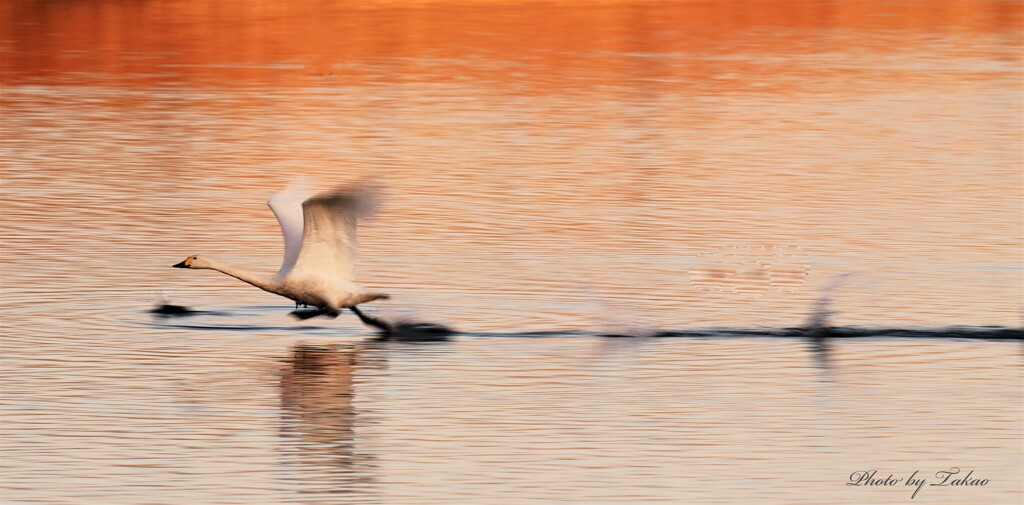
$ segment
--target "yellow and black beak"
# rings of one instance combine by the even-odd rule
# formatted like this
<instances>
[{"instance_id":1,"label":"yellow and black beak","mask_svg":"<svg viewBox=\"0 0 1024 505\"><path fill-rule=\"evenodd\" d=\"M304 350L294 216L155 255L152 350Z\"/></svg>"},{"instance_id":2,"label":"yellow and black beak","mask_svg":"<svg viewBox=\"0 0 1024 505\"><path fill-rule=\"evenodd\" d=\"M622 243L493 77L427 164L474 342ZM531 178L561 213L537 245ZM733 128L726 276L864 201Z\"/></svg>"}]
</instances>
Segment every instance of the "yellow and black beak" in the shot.
<instances>
[{"instance_id":1,"label":"yellow and black beak","mask_svg":"<svg viewBox=\"0 0 1024 505\"><path fill-rule=\"evenodd\" d=\"M192 261L192 258L187 258L187 259L179 263L172 265L173 268L190 268L190 265Z\"/></svg>"}]
</instances>

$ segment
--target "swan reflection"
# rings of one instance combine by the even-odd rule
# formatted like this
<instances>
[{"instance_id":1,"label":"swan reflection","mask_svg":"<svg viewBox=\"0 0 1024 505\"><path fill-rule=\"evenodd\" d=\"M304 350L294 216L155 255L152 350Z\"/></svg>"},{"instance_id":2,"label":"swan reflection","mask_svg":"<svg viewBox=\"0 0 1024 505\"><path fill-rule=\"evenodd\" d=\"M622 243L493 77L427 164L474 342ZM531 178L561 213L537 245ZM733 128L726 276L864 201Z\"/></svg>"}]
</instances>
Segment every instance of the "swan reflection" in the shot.
<instances>
[{"instance_id":1,"label":"swan reflection","mask_svg":"<svg viewBox=\"0 0 1024 505\"><path fill-rule=\"evenodd\" d=\"M354 382L354 375L368 367L381 366L383 361L373 361L368 348L338 345L317 346L300 344L294 347L281 372L280 386L282 450L287 479L298 479L297 485L301 494L318 503L320 498L342 495L364 494L373 490L376 467L373 456L361 451L357 441L357 425L360 415L356 405L357 387Z\"/></svg>"}]
</instances>

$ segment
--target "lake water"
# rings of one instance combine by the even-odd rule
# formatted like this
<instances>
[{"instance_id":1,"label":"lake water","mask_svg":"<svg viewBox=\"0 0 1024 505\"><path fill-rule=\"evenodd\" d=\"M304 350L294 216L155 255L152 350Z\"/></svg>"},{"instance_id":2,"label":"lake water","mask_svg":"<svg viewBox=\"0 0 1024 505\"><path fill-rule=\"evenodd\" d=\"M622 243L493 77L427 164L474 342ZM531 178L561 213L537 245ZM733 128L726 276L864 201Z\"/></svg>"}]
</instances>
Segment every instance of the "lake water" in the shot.
<instances>
[{"instance_id":1,"label":"lake water","mask_svg":"<svg viewBox=\"0 0 1024 505\"><path fill-rule=\"evenodd\" d=\"M904 503L913 488L846 486L855 471L929 478L954 466L989 482L983 486L925 486L912 503L1019 504L1024 498L1024 390L1019 329L1024 319L1024 179L1021 4L1014 1L505 2L183 2L7 2L0 5L2 172L0 499L5 503L386 503L391 504ZM299 177L325 187L373 176L388 187L379 214L360 223L359 281L394 298L365 308L373 314L443 323L462 331L444 343L381 342L350 313L333 320L293 321L290 303L214 272L168 268L195 253L259 272L276 272L283 247L266 197ZM827 311L842 336L822 345L788 331ZM200 311L186 318L149 314L162 298Z\"/></svg>"}]
</instances>

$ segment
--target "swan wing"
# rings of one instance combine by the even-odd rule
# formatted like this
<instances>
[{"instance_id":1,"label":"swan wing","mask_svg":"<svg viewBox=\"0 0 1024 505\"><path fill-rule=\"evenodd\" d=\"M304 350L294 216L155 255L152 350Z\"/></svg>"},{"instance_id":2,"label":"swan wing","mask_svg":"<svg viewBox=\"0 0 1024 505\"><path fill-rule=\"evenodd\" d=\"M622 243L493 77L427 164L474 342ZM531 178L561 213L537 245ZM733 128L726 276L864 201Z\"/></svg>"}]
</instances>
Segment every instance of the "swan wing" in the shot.
<instances>
[{"instance_id":1,"label":"swan wing","mask_svg":"<svg viewBox=\"0 0 1024 505\"><path fill-rule=\"evenodd\" d=\"M304 231L303 202L309 194L290 187L273 194L267 203L275 215L280 225L285 247L282 263L277 275L284 275L292 269L299 255Z\"/></svg>"},{"instance_id":2,"label":"swan wing","mask_svg":"<svg viewBox=\"0 0 1024 505\"><path fill-rule=\"evenodd\" d=\"M365 185L353 188L340 187L305 200L302 204L302 214L303 230L300 250L290 273L296 274L352 280L354 275L354 265L356 254L357 224L358 218L368 214L373 210L376 200L375 191Z\"/></svg>"}]
</instances>

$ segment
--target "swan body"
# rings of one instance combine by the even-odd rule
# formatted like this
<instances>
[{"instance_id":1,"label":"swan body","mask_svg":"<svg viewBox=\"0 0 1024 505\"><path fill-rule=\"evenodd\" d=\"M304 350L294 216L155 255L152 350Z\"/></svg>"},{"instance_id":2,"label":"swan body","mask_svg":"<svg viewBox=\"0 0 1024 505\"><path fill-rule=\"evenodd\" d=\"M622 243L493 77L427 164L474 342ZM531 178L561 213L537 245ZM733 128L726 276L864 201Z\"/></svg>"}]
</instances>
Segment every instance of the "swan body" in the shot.
<instances>
[{"instance_id":1,"label":"swan body","mask_svg":"<svg viewBox=\"0 0 1024 505\"><path fill-rule=\"evenodd\" d=\"M267 202L279 221L285 244L284 257L279 271L271 276L261 276L198 256L191 256L172 267L216 270L266 291L292 300L296 303L314 306L330 313L371 301L390 298L387 294L369 291L353 281L358 217L371 211L374 203L373 192L363 188L338 188L306 199L302 193L289 189L278 192Z\"/></svg>"}]
</instances>

